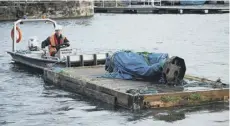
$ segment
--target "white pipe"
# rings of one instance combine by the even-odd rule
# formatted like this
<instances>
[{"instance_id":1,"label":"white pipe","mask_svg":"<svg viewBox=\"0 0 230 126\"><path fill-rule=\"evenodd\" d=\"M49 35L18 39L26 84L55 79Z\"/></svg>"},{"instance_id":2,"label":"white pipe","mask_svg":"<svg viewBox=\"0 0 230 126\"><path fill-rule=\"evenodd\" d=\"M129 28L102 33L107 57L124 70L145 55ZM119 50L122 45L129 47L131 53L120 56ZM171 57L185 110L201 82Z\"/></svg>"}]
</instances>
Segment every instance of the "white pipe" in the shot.
<instances>
[{"instance_id":1,"label":"white pipe","mask_svg":"<svg viewBox=\"0 0 230 126\"><path fill-rule=\"evenodd\" d=\"M20 19L15 22L17 24L21 22L27 22L40 21L49 21L53 23L54 24L56 24L56 21L52 20L47 18L48 19Z\"/></svg>"},{"instance_id":2,"label":"white pipe","mask_svg":"<svg viewBox=\"0 0 230 126\"><path fill-rule=\"evenodd\" d=\"M12 47L12 52L14 52L16 48L15 49L16 37L16 23L14 23L14 28L13 29L14 33Z\"/></svg>"}]
</instances>

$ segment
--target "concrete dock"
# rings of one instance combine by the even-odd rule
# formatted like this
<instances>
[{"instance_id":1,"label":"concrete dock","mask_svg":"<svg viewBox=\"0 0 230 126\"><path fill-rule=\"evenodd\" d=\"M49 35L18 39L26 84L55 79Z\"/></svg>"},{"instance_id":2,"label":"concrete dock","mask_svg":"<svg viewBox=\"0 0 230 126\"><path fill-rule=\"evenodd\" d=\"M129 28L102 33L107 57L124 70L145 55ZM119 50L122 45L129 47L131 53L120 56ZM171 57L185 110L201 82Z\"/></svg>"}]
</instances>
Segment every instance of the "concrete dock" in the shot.
<instances>
[{"instance_id":1,"label":"concrete dock","mask_svg":"<svg viewBox=\"0 0 230 126\"><path fill-rule=\"evenodd\" d=\"M146 81L140 81L126 80L116 79L102 78L101 76L105 74L104 66L92 66L88 67L84 67L80 67L58 68L48 68L44 69L44 80L49 83L51 83L63 89L73 92L82 94L102 101L112 105L134 110L154 108L161 108L177 106L186 106L206 104L211 103L209 102L229 101L229 89L228 84L224 84L219 82L212 81L202 78L195 77L186 75L185 81L193 86L179 86L177 87L164 85ZM206 84L203 88L194 86L195 82L198 85Z\"/></svg>"},{"instance_id":2,"label":"concrete dock","mask_svg":"<svg viewBox=\"0 0 230 126\"><path fill-rule=\"evenodd\" d=\"M143 5L131 5L133 6L129 6L119 7L121 6L113 7L103 7L99 6L94 7L94 12L97 13L138 13L136 14L140 13L151 14L149 13L156 14L162 14L167 13L165 14L172 13L177 13L181 14L186 13L197 13L201 14L216 13L224 13L229 12L229 6L227 5L203 5L183 6L179 5L171 6L161 6Z\"/></svg>"}]
</instances>

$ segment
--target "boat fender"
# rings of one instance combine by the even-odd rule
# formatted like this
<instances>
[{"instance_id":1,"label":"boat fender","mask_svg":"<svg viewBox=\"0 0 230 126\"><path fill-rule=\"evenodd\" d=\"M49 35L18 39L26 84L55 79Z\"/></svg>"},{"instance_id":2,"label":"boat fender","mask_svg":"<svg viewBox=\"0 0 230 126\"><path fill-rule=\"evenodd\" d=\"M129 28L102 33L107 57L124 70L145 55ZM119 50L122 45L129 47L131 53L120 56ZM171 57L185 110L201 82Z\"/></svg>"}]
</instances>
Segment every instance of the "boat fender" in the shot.
<instances>
[{"instance_id":1,"label":"boat fender","mask_svg":"<svg viewBox=\"0 0 230 126\"><path fill-rule=\"evenodd\" d=\"M18 43L21 41L22 37L22 32L18 26L17 25L16 29L18 33L19 36L16 41ZM11 37L13 41L14 38L14 28L12 28L11 33Z\"/></svg>"}]
</instances>

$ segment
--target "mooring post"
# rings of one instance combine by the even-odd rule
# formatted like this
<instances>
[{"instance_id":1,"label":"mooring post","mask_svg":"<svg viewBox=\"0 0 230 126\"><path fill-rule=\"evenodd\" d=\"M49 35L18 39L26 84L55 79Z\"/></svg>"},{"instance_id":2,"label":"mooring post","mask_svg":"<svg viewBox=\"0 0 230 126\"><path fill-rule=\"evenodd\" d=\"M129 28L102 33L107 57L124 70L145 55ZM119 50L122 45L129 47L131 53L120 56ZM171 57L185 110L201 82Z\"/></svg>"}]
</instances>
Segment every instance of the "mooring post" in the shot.
<instances>
[{"instance_id":1,"label":"mooring post","mask_svg":"<svg viewBox=\"0 0 230 126\"><path fill-rule=\"evenodd\" d=\"M84 66L84 60L83 55L80 55L80 66Z\"/></svg>"},{"instance_id":2,"label":"mooring post","mask_svg":"<svg viewBox=\"0 0 230 126\"><path fill-rule=\"evenodd\" d=\"M93 54L94 62L94 63L92 64L97 65L97 54Z\"/></svg>"},{"instance_id":3,"label":"mooring post","mask_svg":"<svg viewBox=\"0 0 230 126\"><path fill-rule=\"evenodd\" d=\"M116 8L117 6L117 0L115 0Z\"/></svg>"},{"instance_id":4,"label":"mooring post","mask_svg":"<svg viewBox=\"0 0 230 126\"><path fill-rule=\"evenodd\" d=\"M179 12L181 14L183 14L183 9L180 9Z\"/></svg>"},{"instance_id":5,"label":"mooring post","mask_svg":"<svg viewBox=\"0 0 230 126\"><path fill-rule=\"evenodd\" d=\"M71 67L70 56L67 56L66 65L66 67Z\"/></svg>"}]
</instances>

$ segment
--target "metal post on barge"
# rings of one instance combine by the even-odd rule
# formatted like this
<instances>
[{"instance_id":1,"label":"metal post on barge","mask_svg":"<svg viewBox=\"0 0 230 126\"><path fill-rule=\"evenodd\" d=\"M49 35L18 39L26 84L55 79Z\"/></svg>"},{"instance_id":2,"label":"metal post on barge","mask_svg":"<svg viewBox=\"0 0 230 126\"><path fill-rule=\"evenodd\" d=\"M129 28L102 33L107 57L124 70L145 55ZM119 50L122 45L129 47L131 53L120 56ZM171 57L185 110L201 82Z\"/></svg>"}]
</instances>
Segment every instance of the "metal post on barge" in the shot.
<instances>
[{"instance_id":1,"label":"metal post on barge","mask_svg":"<svg viewBox=\"0 0 230 126\"><path fill-rule=\"evenodd\" d=\"M183 9L180 9L179 12L181 14L183 14Z\"/></svg>"},{"instance_id":2,"label":"metal post on barge","mask_svg":"<svg viewBox=\"0 0 230 126\"><path fill-rule=\"evenodd\" d=\"M203 10L205 14L208 14L209 10Z\"/></svg>"}]
</instances>

